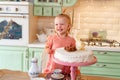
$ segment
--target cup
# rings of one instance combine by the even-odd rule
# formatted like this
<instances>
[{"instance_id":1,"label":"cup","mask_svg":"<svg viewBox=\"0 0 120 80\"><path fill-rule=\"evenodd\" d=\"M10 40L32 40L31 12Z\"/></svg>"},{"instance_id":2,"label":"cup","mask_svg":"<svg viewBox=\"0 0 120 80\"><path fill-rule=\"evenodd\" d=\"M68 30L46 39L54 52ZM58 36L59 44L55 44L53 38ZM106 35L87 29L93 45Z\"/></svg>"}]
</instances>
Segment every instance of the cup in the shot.
<instances>
[{"instance_id":1,"label":"cup","mask_svg":"<svg viewBox=\"0 0 120 80\"><path fill-rule=\"evenodd\" d=\"M53 74L61 74L62 72L62 70L60 69L55 69L53 72Z\"/></svg>"}]
</instances>

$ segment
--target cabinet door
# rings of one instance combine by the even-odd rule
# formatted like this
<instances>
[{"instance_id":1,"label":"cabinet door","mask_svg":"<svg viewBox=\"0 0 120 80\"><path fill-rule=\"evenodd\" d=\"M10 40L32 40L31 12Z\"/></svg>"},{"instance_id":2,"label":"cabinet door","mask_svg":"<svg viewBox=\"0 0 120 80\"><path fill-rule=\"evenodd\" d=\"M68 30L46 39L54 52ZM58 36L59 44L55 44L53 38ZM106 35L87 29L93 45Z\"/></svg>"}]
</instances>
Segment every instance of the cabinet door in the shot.
<instances>
[{"instance_id":1,"label":"cabinet door","mask_svg":"<svg viewBox=\"0 0 120 80\"><path fill-rule=\"evenodd\" d=\"M65 7L72 6L78 1L76 0L63 0L63 6Z\"/></svg>"},{"instance_id":2,"label":"cabinet door","mask_svg":"<svg viewBox=\"0 0 120 80\"><path fill-rule=\"evenodd\" d=\"M43 16L52 16L52 7L43 7Z\"/></svg>"},{"instance_id":3,"label":"cabinet door","mask_svg":"<svg viewBox=\"0 0 120 80\"><path fill-rule=\"evenodd\" d=\"M118 74L120 71L120 66L119 68L120 64L116 64L102 63L96 63L96 64L89 66L85 67L81 67L81 71L82 73L95 74L103 75L107 75L120 76L120 74ZM111 72L112 72L112 73L111 74Z\"/></svg>"},{"instance_id":4,"label":"cabinet door","mask_svg":"<svg viewBox=\"0 0 120 80\"><path fill-rule=\"evenodd\" d=\"M62 11L61 7L53 7L53 16L55 16L61 13Z\"/></svg>"},{"instance_id":5,"label":"cabinet door","mask_svg":"<svg viewBox=\"0 0 120 80\"><path fill-rule=\"evenodd\" d=\"M104 76L111 77L120 78L120 73L119 75L120 71L120 60L119 55L120 57L120 52L106 51L94 51L94 53L97 58L97 63L93 65L86 67L82 67L81 69L81 73L85 74L94 75Z\"/></svg>"},{"instance_id":6,"label":"cabinet door","mask_svg":"<svg viewBox=\"0 0 120 80\"><path fill-rule=\"evenodd\" d=\"M104 52L106 51L94 51L94 53L98 60L98 62L111 63L120 63L120 57L119 59L120 53L120 52L114 52L110 51L112 52L108 51Z\"/></svg>"},{"instance_id":7,"label":"cabinet door","mask_svg":"<svg viewBox=\"0 0 120 80\"><path fill-rule=\"evenodd\" d=\"M0 69L4 69L17 70L24 71L27 64L25 57L26 55L26 48L16 47L2 47L4 46L0 47Z\"/></svg>"},{"instance_id":8,"label":"cabinet door","mask_svg":"<svg viewBox=\"0 0 120 80\"><path fill-rule=\"evenodd\" d=\"M40 6L34 6L34 15L38 16L42 16L42 11L43 13L42 8L41 6Z\"/></svg>"},{"instance_id":9,"label":"cabinet door","mask_svg":"<svg viewBox=\"0 0 120 80\"><path fill-rule=\"evenodd\" d=\"M23 64L22 60L23 56L21 55L24 55L20 52L12 51L0 51L0 69L9 69L14 70L12 69L17 70L22 70L22 62Z\"/></svg>"},{"instance_id":10,"label":"cabinet door","mask_svg":"<svg viewBox=\"0 0 120 80\"><path fill-rule=\"evenodd\" d=\"M34 0L34 5L49 6L61 6L62 1L61 3L62 0Z\"/></svg>"},{"instance_id":11,"label":"cabinet door","mask_svg":"<svg viewBox=\"0 0 120 80\"><path fill-rule=\"evenodd\" d=\"M29 68L31 65L31 59L34 57L38 58L38 65L40 66L41 65L41 61L43 50L42 48L29 48Z\"/></svg>"},{"instance_id":12,"label":"cabinet door","mask_svg":"<svg viewBox=\"0 0 120 80\"><path fill-rule=\"evenodd\" d=\"M49 6L61 6L65 7L72 6L78 1L76 0L34 0L34 4L36 5Z\"/></svg>"}]
</instances>

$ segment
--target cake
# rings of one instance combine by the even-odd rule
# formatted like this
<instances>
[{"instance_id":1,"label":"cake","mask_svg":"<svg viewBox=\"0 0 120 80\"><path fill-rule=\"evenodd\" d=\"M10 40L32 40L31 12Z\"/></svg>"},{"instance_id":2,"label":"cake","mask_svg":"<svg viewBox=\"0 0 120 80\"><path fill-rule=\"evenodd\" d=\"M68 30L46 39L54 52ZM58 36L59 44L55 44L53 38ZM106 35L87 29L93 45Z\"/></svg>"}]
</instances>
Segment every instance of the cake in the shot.
<instances>
[{"instance_id":1,"label":"cake","mask_svg":"<svg viewBox=\"0 0 120 80\"><path fill-rule=\"evenodd\" d=\"M55 58L61 61L68 62L88 62L92 60L93 60L93 56L94 56L92 51L90 50L84 49L86 50L81 50L69 51L67 50L63 47L64 48L60 48L56 49L54 56Z\"/></svg>"},{"instance_id":2,"label":"cake","mask_svg":"<svg viewBox=\"0 0 120 80\"><path fill-rule=\"evenodd\" d=\"M69 46L65 46L64 49L69 52L72 52L77 50L76 47L77 46L73 46L71 45Z\"/></svg>"}]
</instances>

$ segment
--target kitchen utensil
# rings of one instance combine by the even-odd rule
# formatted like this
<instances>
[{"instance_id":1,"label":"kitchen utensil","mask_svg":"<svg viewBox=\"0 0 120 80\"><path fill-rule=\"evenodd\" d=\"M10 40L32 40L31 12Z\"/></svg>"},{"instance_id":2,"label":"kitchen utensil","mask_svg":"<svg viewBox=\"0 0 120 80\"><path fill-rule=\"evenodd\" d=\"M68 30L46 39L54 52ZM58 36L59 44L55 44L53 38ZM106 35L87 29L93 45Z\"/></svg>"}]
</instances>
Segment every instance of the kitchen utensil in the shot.
<instances>
[{"instance_id":1,"label":"kitchen utensil","mask_svg":"<svg viewBox=\"0 0 120 80\"><path fill-rule=\"evenodd\" d=\"M43 33L41 34L36 34L39 41L43 43L44 41L45 43L47 39L47 35Z\"/></svg>"},{"instance_id":2,"label":"kitchen utensil","mask_svg":"<svg viewBox=\"0 0 120 80\"><path fill-rule=\"evenodd\" d=\"M64 78L64 75L62 74L52 74L51 77L56 80L60 80Z\"/></svg>"}]
</instances>

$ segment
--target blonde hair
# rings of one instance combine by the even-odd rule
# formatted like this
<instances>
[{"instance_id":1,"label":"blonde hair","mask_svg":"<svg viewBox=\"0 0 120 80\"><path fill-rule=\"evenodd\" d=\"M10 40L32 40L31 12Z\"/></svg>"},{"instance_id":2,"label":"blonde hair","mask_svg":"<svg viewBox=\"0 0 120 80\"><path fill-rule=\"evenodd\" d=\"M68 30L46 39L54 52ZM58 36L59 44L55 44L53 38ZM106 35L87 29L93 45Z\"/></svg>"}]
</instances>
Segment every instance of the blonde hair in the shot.
<instances>
[{"instance_id":1,"label":"blonde hair","mask_svg":"<svg viewBox=\"0 0 120 80\"><path fill-rule=\"evenodd\" d=\"M60 14L55 17L64 17L68 20L68 24L72 25L71 24L71 18L66 14Z\"/></svg>"},{"instance_id":2,"label":"blonde hair","mask_svg":"<svg viewBox=\"0 0 120 80\"><path fill-rule=\"evenodd\" d=\"M72 25L71 22L71 18L66 14L60 14L55 17L62 17L67 19L69 26L69 28L68 33L69 33Z\"/></svg>"}]
</instances>

